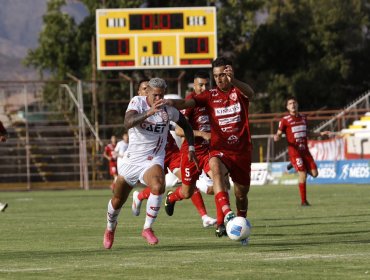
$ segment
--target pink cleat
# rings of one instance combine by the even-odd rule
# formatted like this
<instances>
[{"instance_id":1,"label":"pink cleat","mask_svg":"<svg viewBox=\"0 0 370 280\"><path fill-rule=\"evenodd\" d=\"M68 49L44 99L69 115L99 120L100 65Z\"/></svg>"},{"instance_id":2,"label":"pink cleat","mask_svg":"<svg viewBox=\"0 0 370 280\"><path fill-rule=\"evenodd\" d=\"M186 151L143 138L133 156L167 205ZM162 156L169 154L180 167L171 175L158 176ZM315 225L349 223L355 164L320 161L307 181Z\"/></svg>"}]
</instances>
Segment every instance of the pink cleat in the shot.
<instances>
[{"instance_id":1,"label":"pink cleat","mask_svg":"<svg viewBox=\"0 0 370 280\"><path fill-rule=\"evenodd\" d=\"M159 241L155 235L154 234L153 230L151 228L147 228L142 231L142 237L143 237L147 240L148 244L152 245L156 245Z\"/></svg>"},{"instance_id":2,"label":"pink cleat","mask_svg":"<svg viewBox=\"0 0 370 280\"><path fill-rule=\"evenodd\" d=\"M103 244L105 249L111 249L112 246L114 241L114 236L117 224L112 231L107 228L106 231L105 229Z\"/></svg>"}]
</instances>

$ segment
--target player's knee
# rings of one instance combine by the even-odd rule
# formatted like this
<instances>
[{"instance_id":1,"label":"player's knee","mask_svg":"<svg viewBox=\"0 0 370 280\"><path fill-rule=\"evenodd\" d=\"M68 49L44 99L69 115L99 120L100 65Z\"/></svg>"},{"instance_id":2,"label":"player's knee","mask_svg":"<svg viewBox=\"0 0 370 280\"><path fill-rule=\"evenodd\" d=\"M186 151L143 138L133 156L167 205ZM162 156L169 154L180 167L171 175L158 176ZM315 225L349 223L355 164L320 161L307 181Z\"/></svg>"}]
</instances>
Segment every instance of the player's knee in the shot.
<instances>
[{"instance_id":1,"label":"player's knee","mask_svg":"<svg viewBox=\"0 0 370 280\"><path fill-rule=\"evenodd\" d=\"M311 171L311 176L315 178L318 176L318 170L314 169L312 170Z\"/></svg>"},{"instance_id":2,"label":"player's knee","mask_svg":"<svg viewBox=\"0 0 370 280\"><path fill-rule=\"evenodd\" d=\"M162 195L165 191L165 186L162 185L164 184L154 184L150 186L150 190L152 194L157 195Z\"/></svg>"}]
</instances>

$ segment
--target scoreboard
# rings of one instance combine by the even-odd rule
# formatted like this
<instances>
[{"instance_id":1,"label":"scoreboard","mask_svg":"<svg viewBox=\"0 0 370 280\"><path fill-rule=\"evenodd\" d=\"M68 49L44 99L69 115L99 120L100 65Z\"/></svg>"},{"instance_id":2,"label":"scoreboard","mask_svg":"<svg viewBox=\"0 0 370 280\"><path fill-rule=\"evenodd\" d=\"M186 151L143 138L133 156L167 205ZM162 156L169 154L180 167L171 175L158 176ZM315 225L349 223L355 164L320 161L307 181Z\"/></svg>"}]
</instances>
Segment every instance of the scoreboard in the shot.
<instances>
[{"instance_id":1,"label":"scoreboard","mask_svg":"<svg viewBox=\"0 0 370 280\"><path fill-rule=\"evenodd\" d=\"M180 8L148 8L126 9L96 9L97 66L99 70L107 70L177 68L189 68L193 67L204 68L211 67L212 60L217 57L216 7L182 7Z\"/></svg>"}]
</instances>

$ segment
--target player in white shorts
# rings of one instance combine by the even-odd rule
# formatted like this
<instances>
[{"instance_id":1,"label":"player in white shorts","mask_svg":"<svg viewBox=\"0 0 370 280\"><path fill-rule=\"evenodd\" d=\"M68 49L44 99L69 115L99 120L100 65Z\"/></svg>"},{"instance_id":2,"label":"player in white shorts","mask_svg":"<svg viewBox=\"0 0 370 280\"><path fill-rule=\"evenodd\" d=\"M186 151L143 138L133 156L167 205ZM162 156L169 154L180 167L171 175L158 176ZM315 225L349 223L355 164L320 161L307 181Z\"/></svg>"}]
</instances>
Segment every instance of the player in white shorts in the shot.
<instances>
[{"instance_id":1,"label":"player in white shorts","mask_svg":"<svg viewBox=\"0 0 370 280\"><path fill-rule=\"evenodd\" d=\"M122 140L118 142L117 142L116 146L114 150L114 156L116 157L117 163L117 170L123 164L122 160L124 156L125 151L127 150L129 141L128 134L127 132L124 132L122 136Z\"/></svg>"},{"instance_id":2,"label":"player in white shorts","mask_svg":"<svg viewBox=\"0 0 370 280\"><path fill-rule=\"evenodd\" d=\"M110 249L113 244L115 231L117 226L117 218L132 189L138 182L151 187L151 193L147 202L145 223L143 228L142 235L150 245L154 245L158 243L158 239L154 234L152 227L160 209L163 194L165 190L165 178L163 168L164 164L165 148L170 121L176 122L185 131L185 137L189 143L189 160L194 161L197 165L197 160L194 151L194 135L191 127L184 117L178 110L173 107L165 105L163 99L167 86L164 80L159 78L152 78L148 84L148 96L136 96L130 101L125 115L124 126L128 131L130 140L128 148L124 154L123 160L123 164L119 167L118 171L124 182L116 186L112 197L108 204L107 219L107 227L104 234L103 244L106 249Z\"/></svg>"}]
</instances>

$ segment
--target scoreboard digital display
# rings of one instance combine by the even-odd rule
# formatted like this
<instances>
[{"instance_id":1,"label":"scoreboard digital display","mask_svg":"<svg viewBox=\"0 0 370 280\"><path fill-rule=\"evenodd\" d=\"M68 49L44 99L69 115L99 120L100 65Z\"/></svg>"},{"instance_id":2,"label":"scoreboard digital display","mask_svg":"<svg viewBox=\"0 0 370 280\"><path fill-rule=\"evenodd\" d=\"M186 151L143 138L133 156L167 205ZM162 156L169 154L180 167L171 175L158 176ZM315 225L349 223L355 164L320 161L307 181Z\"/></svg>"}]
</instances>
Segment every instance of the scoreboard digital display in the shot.
<instances>
[{"instance_id":1,"label":"scoreboard digital display","mask_svg":"<svg viewBox=\"0 0 370 280\"><path fill-rule=\"evenodd\" d=\"M217 55L216 11L215 7L184 7L180 8L154 8L132 9L96 9L97 66L99 70L149 69L162 68L170 68L211 67L211 62Z\"/></svg>"}]
</instances>

